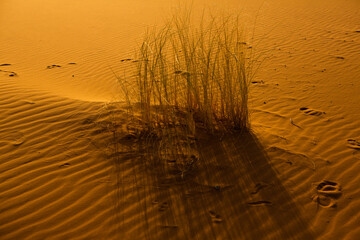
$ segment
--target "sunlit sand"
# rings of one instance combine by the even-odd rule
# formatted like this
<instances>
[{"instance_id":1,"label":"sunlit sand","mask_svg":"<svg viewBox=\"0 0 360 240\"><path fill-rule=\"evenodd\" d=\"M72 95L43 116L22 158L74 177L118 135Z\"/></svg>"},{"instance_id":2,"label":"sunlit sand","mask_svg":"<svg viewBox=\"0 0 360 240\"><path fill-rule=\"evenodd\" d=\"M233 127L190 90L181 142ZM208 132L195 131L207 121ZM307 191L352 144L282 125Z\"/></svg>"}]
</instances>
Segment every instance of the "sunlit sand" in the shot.
<instances>
[{"instance_id":1,"label":"sunlit sand","mask_svg":"<svg viewBox=\"0 0 360 240\"><path fill-rule=\"evenodd\" d=\"M360 203L359 183L360 161L360 30L359 1L311 0L237 1L180 1L81 0L77 1L2 0L0 7L0 239L358 239L360 235L359 221ZM229 44L214 41L215 49L223 49L216 55L206 56L211 48L193 32L181 40L172 37L187 27L173 28L165 38L172 55L160 55L153 33L162 31L184 9L190 9L195 22L189 28L218 19L212 28L208 26L197 32L210 39L224 39L219 27L225 16L237 16L237 23L232 19L228 29L241 29L241 35L233 35ZM155 61L156 57L161 56L163 66Z\"/></svg>"}]
</instances>

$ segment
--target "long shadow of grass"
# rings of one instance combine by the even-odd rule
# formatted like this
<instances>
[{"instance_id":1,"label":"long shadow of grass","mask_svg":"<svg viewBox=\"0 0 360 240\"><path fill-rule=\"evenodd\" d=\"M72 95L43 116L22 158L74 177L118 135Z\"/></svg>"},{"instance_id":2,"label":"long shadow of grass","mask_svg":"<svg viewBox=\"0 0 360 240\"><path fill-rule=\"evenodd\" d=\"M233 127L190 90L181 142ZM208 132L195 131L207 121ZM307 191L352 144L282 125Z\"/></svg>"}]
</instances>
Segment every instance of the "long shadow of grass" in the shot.
<instances>
[{"instance_id":1,"label":"long shadow of grass","mask_svg":"<svg viewBox=\"0 0 360 240\"><path fill-rule=\"evenodd\" d=\"M238 179L237 184L240 187L237 192L230 196L230 202L236 202L237 197L244 197L250 200L246 201L248 211L240 217L242 223L247 222L247 227L241 228L235 228L236 222L233 223L233 229L237 229L238 233L243 233L247 239L313 239L311 231L306 221L302 219L301 211L293 200L292 197L285 188L270 164L269 159L263 147L254 134L248 131L241 134L235 134L225 137L220 144L214 143L220 147L213 152L218 152L218 157L224 158L222 160L232 166ZM234 205L230 211L240 213L244 211L243 206L238 205ZM237 231L233 231L234 235Z\"/></svg>"},{"instance_id":2,"label":"long shadow of grass","mask_svg":"<svg viewBox=\"0 0 360 240\"><path fill-rule=\"evenodd\" d=\"M199 159L196 165L189 173L183 176L166 168L167 163L161 161L149 163L149 153L137 158L125 158L117 162L122 172L117 174L122 176L123 181L128 178L127 183L121 182L117 184L122 193L117 210L117 214L122 220L119 224L120 233L123 239L315 239L307 222L302 217L301 211L285 188L272 168L268 158L260 142L250 131L219 137L202 133L197 135ZM153 140L153 155L157 154L157 142Z\"/></svg>"}]
</instances>

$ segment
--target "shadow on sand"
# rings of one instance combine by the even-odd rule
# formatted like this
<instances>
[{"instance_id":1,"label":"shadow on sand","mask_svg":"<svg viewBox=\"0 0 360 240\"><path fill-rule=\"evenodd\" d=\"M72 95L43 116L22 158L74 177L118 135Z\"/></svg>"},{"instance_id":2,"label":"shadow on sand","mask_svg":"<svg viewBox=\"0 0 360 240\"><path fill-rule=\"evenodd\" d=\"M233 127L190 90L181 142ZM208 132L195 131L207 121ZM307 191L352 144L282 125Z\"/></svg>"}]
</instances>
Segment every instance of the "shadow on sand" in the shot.
<instances>
[{"instance_id":1,"label":"shadow on sand","mask_svg":"<svg viewBox=\"0 0 360 240\"><path fill-rule=\"evenodd\" d=\"M150 167L144 157L131 155L117 159L117 174L118 179L116 203L117 220L116 235L120 235L122 239L314 239L308 224L302 217L300 210L277 176L270 163L264 149L254 134L249 132L223 137L222 139L204 134L198 136L198 142L199 160L195 169L183 178L179 175L167 173L164 169L164 164Z\"/></svg>"}]
</instances>

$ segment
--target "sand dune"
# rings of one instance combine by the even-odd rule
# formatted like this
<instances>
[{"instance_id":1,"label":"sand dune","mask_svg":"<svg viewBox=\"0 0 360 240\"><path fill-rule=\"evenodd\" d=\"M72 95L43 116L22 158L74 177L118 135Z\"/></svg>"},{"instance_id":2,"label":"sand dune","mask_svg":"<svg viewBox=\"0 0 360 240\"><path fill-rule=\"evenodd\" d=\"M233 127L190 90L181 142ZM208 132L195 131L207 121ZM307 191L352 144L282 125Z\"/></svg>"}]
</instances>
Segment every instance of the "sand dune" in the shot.
<instances>
[{"instance_id":1,"label":"sand dune","mask_svg":"<svg viewBox=\"0 0 360 240\"><path fill-rule=\"evenodd\" d=\"M358 0L338 1L333 0L259 1L196 1L193 6L195 15L203 8L239 13L244 20L248 46L264 59L252 82L250 95L251 131L240 135L210 136L198 129L198 161L193 170L183 177L170 169L170 164L151 163L146 153L138 150L139 142L136 135L137 119L131 119L122 98L114 73L121 76L134 69L136 62L135 49L146 27L159 24L176 5L175 1L100 1L6 1L0 3L0 239L349 239L360 239L360 187L360 115L359 110L360 94L360 29L359 4ZM150 149L156 150L160 143L154 140Z\"/></svg>"},{"instance_id":2,"label":"sand dune","mask_svg":"<svg viewBox=\"0 0 360 240\"><path fill-rule=\"evenodd\" d=\"M1 161L1 222L0 233L3 239L43 239L49 236L55 239L59 239L79 237L100 238L108 233L112 216L113 208L105 202L109 201L108 174L112 165L109 161L103 161L102 152L92 143L95 139L92 132L91 120L97 117L96 113L101 105L92 103L80 102L55 96L51 96L37 92L25 91L2 82L1 87Z\"/></svg>"}]
</instances>

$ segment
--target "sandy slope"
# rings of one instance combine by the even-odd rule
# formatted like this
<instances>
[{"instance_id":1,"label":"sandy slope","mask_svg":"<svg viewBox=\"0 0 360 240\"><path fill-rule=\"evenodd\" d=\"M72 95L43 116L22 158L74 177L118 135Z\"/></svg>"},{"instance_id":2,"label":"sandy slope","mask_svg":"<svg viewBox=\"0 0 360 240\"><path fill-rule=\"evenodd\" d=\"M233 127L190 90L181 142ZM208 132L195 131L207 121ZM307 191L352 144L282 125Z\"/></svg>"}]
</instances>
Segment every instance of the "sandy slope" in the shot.
<instances>
[{"instance_id":1,"label":"sandy slope","mask_svg":"<svg viewBox=\"0 0 360 240\"><path fill-rule=\"evenodd\" d=\"M80 102L36 92L28 92L23 89L15 88L6 82L1 82L1 138L0 142L1 150L1 184L0 231L1 239L43 239L50 236L56 239L70 239L80 236L95 239L107 235L110 230L113 208L109 196L112 190L108 187L109 177L108 173L113 165L108 161L104 161L103 152L97 148L94 142L98 142L91 123L92 119L96 118L99 104Z\"/></svg>"},{"instance_id":2,"label":"sandy slope","mask_svg":"<svg viewBox=\"0 0 360 240\"><path fill-rule=\"evenodd\" d=\"M178 174L169 172L161 165L149 165L149 159L140 151L135 151L138 143L129 132L133 123L129 119L124 106L103 104L118 98L118 90L112 69L119 75L133 68L132 60L135 41L143 33L144 27L161 21L161 15L173 6L171 1L113 1L105 4L101 1L45 1L5 0L0 2L0 136L0 239L180 239L342 239L358 239L360 235L360 192L359 188L360 156L355 140L360 138L360 31L359 2L355 0L284 1L224 1L220 4L214 1L206 5L242 13L250 31L256 18L254 49L266 58L252 83L250 107L253 133L216 139L198 131L200 160L194 170L183 179ZM326 196L316 189L323 180L332 181L338 191ZM204 5L203 1L195 1L195 9ZM114 122L118 141L114 144Z\"/></svg>"}]
</instances>

